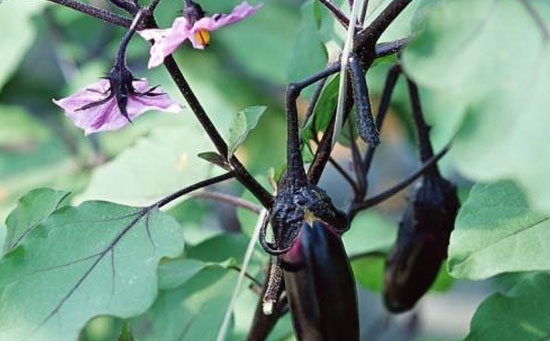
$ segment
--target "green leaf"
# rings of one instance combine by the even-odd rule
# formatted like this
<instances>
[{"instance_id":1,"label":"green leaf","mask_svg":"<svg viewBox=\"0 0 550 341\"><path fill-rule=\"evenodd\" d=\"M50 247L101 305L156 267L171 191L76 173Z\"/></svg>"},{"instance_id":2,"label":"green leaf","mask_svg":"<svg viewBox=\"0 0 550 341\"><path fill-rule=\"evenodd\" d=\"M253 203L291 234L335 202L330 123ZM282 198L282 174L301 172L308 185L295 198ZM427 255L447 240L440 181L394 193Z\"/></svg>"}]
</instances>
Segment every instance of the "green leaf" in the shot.
<instances>
[{"instance_id":1,"label":"green leaf","mask_svg":"<svg viewBox=\"0 0 550 341\"><path fill-rule=\"evenodd\" d=\"M397 17L385 31L379 40L379 42L388 42L406 37L416 32L419 28L421 20L424 16L426 11L432 8L434 3L443 2L442 0L417 0L408 5ZM373 1L369 1L365 23L369 25L393 0L375 0Z\"/></svg>"},{"instance_id":2,"label":"green leaf","mask_svg":"<svg viewBox=\"0 0 550 341\"><path fill-rule=\"evenodd\" d=\"M262 9L252 16L237 24L215 32L212 36L212 48L218 40L223 48L224 59L230 59L237 62L248 74L265 79L280 86L286 84L286 73L291 57L293 46L293 38L296 34L299 23L298 11L295 4L282 2L278 0L266 0ZM201 5L216 13L215 9L224 6L218 13L228 13L231 9L231 5L236 5L242 1L234 0L220 2L219 0L201 1Z\"/></svg>"},{"instance_id":3,"label":"green leaf","mask_svg":"<svg viewBox=\"0 0 550 341\"><path fill-rule=\"evenodd\" d=\"M198 157L203 159L224 169L229 171L231 170L231 166L223 156L215 152L204 152L198 154Z\"/></svg>"},{"instance_id":4,"label":"green leaf","mask_svg":"<svg viewBox=\"0 0 550 341\"><path fill-rule=\"evenodd\" d=\"M6 221L7 229L7 233L4 245L4 253L9 251L16 247L23 239L27 235L61 206L65 204L70 193L65 191L60 191L44 188L34 190L28 193L20 199L16 208L11 212Z\"/></svg>"},{"instance_id":5,"label":"green leaf","mask_svg":"<svg viewBox=\"0 0 550 341\"><path fill-rule=\"evenodd\" d=\"M234 120L229 129L228 146L228 160L233 155L236 150L245 140L251 130L255 128L257 124L262 115L265 111L266 107L264 106L253 106L240 111L237 115Z\"/></svg>"},{"instance_id":6,"label":"green leaf","mask_svg":"<svg viewBox=\"0 0 550 341\"><path fill-rule=\"evenodd\" d=\"M295 40L295 44L292 50L291 62L289 64L288 76L289 82L295 82L300 81L320 71L326 66L327 60L327 55L324 46L319 37L318 28L318 23L314 15L314 1L311 0L304 3L301 7L301 22ZM304 90L303 93L308 99L313 93L315 85Z\"/></svg>"},{"instance_id":7,"label":"green leaf","mask_svg":"<svg viewBox=\"0 0 550 341\"><path fill-rule=\"evenodd\" d=\"M376 256L366 257L352 261L351 263L354 275L357 281L365 288L375 292L381 292L383 287L384 267L385 261L384 257Z\"/></svg>"},{"instance_id":8,"label":"green leaf","mask_svg":"<svg viewBox=\"0 0 550 341\"><path fill-rule=\"evenodd\" d=\"M507 294L494 294L484 301L478 308L471 322L470 331L465 340L470 341L505 340L539 341L548 339L550 335L550 326L547 319L550 314L550 275L546 273L541 273L524 280Z\"/></svg>"},{"instance_id":9,"label":"green leaf","mask_svg":"<svg viewBox=\"0 0 550 341\"><path fill-rule=\"evenodd\" d=\"M0 64L0 90L21 62L25 53L35 38L35 31L33 26L30 21L31 17L41 10L44 4L44 2L8 0L1 4L0 11L0 21L2 24L2 45L0 49L2 60Z\"/></svg>"},{"instance_id":10,"label":"green leaf","mask_svg":"<svg viewBox=\"0 0 550 341\"><path fill-rule=\"evenodd\" d=\"M185 283L202 270L209 264L199 260L183 258L179 259L175 259L165 263L161 264L158 271L159 275L159 288L162 290L173 289Z\"/></svg>"},{"instance_id":11,"label":"green leaf","mask_svg":"<svg viewBox=\"0 0 550 341\"><path fill-rule=\"evenodd\" d=\"M550 18L550 2L543 0L519 1L456 0L446 1L429 15L425 31L404 51L403 60L407 73L433 96L439 98L441 111L434 118L433 125L444 125L449 121L453 122L455 131L460 128L460 133L454 142L452 155L456 165L463 174L476 180L486 182L510 179L517 181L537 208L544 211L550 211L550 193L547 189L549 184L550 158L544 157L547 153L545 144L539 142L546 140L550 123L548 112L550 101L548 90L550 86L550 56L548 26Z\"/></svg>"},{"instance_id":12,"label":"green leaf","mask_svg":"<svg viewBox=\"0 0 550 341\"><path fill-rule=\"evenodd\" d=\"M373 211L362 211L353 221L350 230L344 234L343 239L347 254L352 257L362 254L373 252L386 252L390 249L397 237L397 224L380 214Z\"/></svg>"},{"instance_id":13,"label":"green leaf","mask_svg":"<svg viewBox=\"0 0 550 341\"><path fill-rule=\"evenodd\" d=\"M339 76L336 76L331 79L328 79L321 94L312 114L311 118L307 123L305 127L302 131L302 138L306 141L308 141L315 138L317 132L324 131L329 124L337 104L339 84Z\"/></svg>"},{"instance_id":14,"label":"green leaf","mask_svg":"<svg viewBox=\"0 0 550 341\"><path fill-rule=\"evenodd\" d=\"M237 278L237 272L228 270L220 266L212 265L204 269L180 286L170 290L162 290L154 304L144 317L152 327L152 332L157 340L170 341L215 340L226 310L232 295L232 290L235 286Z\"/></svg>"},{"instance_id":15,"label":"green leaf","mask_svg":"<svg viewBox=\"0 0 550 341\"><path fill-rule=\"evenodd\" d=\"M141 314L152 304L157 294L157 264L161 258L178 256L183 250L183 236L181 226L169 216L155 208L140 208L124 206L106 202L87 202L77 207L67 206L58 210L29 234L19 246L5 256L0 262L0 340L76 340L81 329L93 317L99 315L113 315L124 319Z\"/></svg>"},{"instance_id":16,"label":"green leaf","mask_svg":"<svg viewBox=\"0 0 550 341\"><path fill-rule=\"evenodd\" d=\"M482 279L506 272L545 270L550 270L550 252L545 242L550 239L550 221L548 215L534 212L529 206L524 195L518 187L511 181L506 181L492 184L479 184L473 187L469 197L459 212L454 230L451 236L449 251L449 269L452 276L457 278Z\"/></svg>"},{"instance_id":17,"label":"green leaf","mask_svg":"<svg viewBox=\"0 0 550 341\"><path fill-rule=\"evenodd\" d=\"M215 171L209 163L199 162L195 155L205 150L211 149L212 145L199 126L180 116L180 123L169 127L164 126L154 129L150 136L139 139L133 147L127 149L112 160L101 166L94 169L89 186L77 199L77 201L92 200L106 200L131 205L147 205L178 188L182 188L209 177Z\"/></svg>"}]
</instances>

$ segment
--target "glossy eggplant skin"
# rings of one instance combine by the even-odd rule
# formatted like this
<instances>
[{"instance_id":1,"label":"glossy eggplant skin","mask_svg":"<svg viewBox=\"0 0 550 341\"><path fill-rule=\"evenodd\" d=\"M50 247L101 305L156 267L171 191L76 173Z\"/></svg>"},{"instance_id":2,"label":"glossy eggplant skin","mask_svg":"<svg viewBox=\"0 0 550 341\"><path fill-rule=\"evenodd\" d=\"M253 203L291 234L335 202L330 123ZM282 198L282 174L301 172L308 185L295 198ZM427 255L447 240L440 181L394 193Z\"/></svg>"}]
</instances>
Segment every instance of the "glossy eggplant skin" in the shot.
<instances>
[{"instance_id":1,"label":"glossy eggplant skin","mask_svg":"<svg viewBox=\"0 0 550 341\"><path fill-rule=\"evenodd\" d=\"M455 220L459 207L459 202L455 187L448 181L437 174L425 176L413 199L409 202L400 225L397 240L386 261L384 285L384 303L389 311L397 313L412 309L417 302L429 289L433 283L446 256L450 235L454 227Z\"/></svg>"},{"instance_id":2,"label":"glossy eggplant skin","mask_svg":"<svg viewBox=\"0 0 550 341\"><path fill-rule=\"evenodd\" d=\"M327 225L319 221L315 221L312 227L305 221L300 232L299 238L290 250L282 256L282 265L284 272L284 278L291 311L294 328L298 339L302 341L359 341L359 323L355 283L350 264L340 237L336 231Z\"/></svg>"}]
</instances>

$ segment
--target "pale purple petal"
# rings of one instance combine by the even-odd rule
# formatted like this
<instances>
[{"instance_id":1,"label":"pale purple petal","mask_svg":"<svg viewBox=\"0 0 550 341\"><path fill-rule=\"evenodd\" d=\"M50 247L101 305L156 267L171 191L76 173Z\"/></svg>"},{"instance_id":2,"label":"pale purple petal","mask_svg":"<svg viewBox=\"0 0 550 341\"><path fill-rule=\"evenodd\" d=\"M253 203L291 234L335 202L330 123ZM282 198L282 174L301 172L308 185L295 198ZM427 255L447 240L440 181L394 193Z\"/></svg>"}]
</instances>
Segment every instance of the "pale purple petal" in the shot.
<instances>
[{"instance_id":1,"label":"pale purple petal","mask_svg":"<svg viewBox=\"0 0 550 341\"><path fill-rule=\"evenodd\" d=\"M149 96L135 96L131 95L127 107L127 111L132 119L131 113L138 113L134 115L136 117L143 112L149 110L155 110L167 112L177 113L181 111L182 107L171 100L169 96L160 88L153 90L153 94L163 93L161 95ZM142 93L147 91L151 88L145 79L141 79L132 83L137 92Z\"/></svg>"},{"instance_id":2,"label":"pale purple petal","mask_svg":"<svg viewBox=\"0 0 550 341\"><path fill-rule=\"evenodd\" d=\"M167 29L147 29L138 32L143 38L150 41L153 40L154 42L150 52L151 56L148 65L148 69L158 66L163 63L164 59L175 51L185 40L191 36L190 27L186 18L181 17L176 19L175 19L172 27Z\"/></svg>"},{"instance_id":3,"label":"pale purple petal","mask_svg":"<svg viewBox=\"0 0 550 341\"><path fill-rule=\"evenodd\" d=\"M264 5L253 6L249 5L245 0L242 3L236 6L230 14L216 14L211 17L204 17L198 20L192 27L185 17L180 17L175 20L171 28L165 29L148 29L137 32L145 39L154 42L150 52L151 56L148 65L149 69L155 67L161 64L167 56L173 53L185 40L190 39L195 49L204 49L204 45L200 44L194 36L201 30L214 31L221 27L235 23L257 12Z\"/></svg>"},{"instance_id":4,"label":"pale purple petal","mask_svg":"<svg viewBox=\"0 0 550 341\"><path fill-rule=\"evenodd\" d=\"M108 131L117 130L123 127L129 123L127 119L122 115L114 98L112 98L100 105L94 106L85 110L77 110L88 104L99 101L107 97L108 93L102 94L95 91L105 92L109 87L109 81L103 79L79 91L73 95L53 102L65 110L66 114L73 122L78 127L84 130L86 135L101 131ZM179 112L182 108L174 102L165 94L157 96L140 96L130 95L126 109L129 117L133 120L143 113L149 110L156 110L168 112ZM144 79L132 82L137 92L146 92L150 87ZM158 88L153 92L161 93L162 89Z\"/></svg>"},{"instance_id":5,"label":"pale purple petal","mask_svg":"<svg viewBox=\"0 0 550 341\"><path fill-rule=\"evenodd\" d=\"M260 2L260 4L256 6L252 6L245 1L242 2L242 3L236 6L230 14L217 14L211 17L204 17L197 21L193 26L191 30L193 35L202 29L209 31L213 31L218 29L221 27L232 24L238 22L255 13L264 6Z\"/></svg>"}]
</instances>

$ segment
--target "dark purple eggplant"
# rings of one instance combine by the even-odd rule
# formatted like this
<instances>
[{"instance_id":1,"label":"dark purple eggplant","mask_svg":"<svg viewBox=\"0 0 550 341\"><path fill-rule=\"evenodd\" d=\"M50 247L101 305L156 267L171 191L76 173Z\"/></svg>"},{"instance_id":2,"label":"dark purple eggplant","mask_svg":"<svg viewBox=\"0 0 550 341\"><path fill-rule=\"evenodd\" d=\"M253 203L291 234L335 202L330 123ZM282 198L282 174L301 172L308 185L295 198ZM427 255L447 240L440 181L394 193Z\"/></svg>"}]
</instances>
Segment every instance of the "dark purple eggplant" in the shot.
<instances>
[{"instance_id":1,"label":"dark purple eggplant","mask_svg":"<svg viewBox=\"0 0 550 341\"><path fill-rule=\"evenodd\" d=\"M459 207L459 203L455 186L440 176L438 172L434 174L425 175L420 186L406 208L403 218L400 224L397 240L386 261L384 288L384 301L387 309L393 312L403 312L413 308L416 303L429 289L433 283L447 254L448 243Z\"/></svg>"},{"instance_id":2,"label":"dark purple eggplant","mask_svg":"<svg viewBox=\"0 0 550 341\"><path fill-rule=\"evenodd\" d=\"M354 341L359 339L359 324L355 283L348 258L338 232L317 219L311 227L307 222L303 223L298 238L290 250L281 256L286 290L290 306L293 323L298 339L304 341Z\"/></svg>"}]
</instances>

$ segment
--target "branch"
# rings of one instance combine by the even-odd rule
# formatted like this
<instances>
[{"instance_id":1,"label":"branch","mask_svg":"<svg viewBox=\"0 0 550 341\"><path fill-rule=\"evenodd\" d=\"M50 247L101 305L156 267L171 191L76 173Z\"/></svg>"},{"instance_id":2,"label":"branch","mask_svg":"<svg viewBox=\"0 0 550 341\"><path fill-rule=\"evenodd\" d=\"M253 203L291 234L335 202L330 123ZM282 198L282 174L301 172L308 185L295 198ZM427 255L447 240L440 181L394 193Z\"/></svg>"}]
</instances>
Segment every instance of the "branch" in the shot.
<instances>
[{"instance_id":1,"label":"branch","mask_svg":"<svg viewBox=\"0 0 550 341\"><path fill-rule=\"evenodd\" d=\"M164 59L164 64L166 68L194 114L221 155L227 155L228 147L208 116L186 80L173 57L169 56ZM273 197L265 188L260 185L244 167L234 155L229 161L235 172L235 177L268 209L273 205ZM152 28L159 28L152 17L148 26Z\"/></svg>"},{"instance_id":2,"label":"branch","mask_svg":"<svg viewBox=\"0 0 550 341\"><path fill-rule=\"evenodd\" d=\"M401 71L400 65L394 65L388 72L381 100L376 117L376 127L380 132L390 104L392 95L399 75ZM363 161L365 174L369 171L375 151L377 146L373 146L369 145L364 157Z\"/></svg>"},{"instance_id":3,"label":"branch","mask_svg":"<svg viewBox=\"0 0 550 341\"><path fill-rule=\"evenodd\" d=\"M411 108L419 142L420 156L421 161L424 162L433 157L434 152L430 140L430 128L425 121L422 110L417 86L413 81L407 78L407 82L411 104Z\"/></svg>"},{"instance_id":4,"label":"branch","mask_svg":"<svg viewBox=\"0 0 550 341\"><path fill-rule=\"evenodd\" d=\"M380 143L378 131L372 115L372 111L364 72L356 56L352 53L349 58L348 69L351 81L356 110L356 118L357 126L361 139L371 145L375 146Z\"/></svg>"},{"instance_id":5,"label":"branch","mask_svg":"<svg viewBox=\"0 0 550 341\"><path fill-rule=\"evenodd\" d=\"M412 35L407 37L397 40L390 42L381 43L376 45L375 48L376 58L379 58L396 53L402 50L409 42L413 40L414 36Z\"/></svg>"},{"instance_id":6,"label":"branch","mask_svg":"<svg viewBox=\"0 0 550 341\"><path fill-rule=\"evenodd\" d=\"M447 152L450 146L450 141L441 151L425 163L423 164L421 168L391 188L360 203L353 204L350 210L349 216L352 218L361 210L367 209L380 203L388 199L399 192L407 187L415 181L426 173L426 171L433 167Z\"/></svg>"},{"instance_id":7,"label":"branch","mask_svg":"<svg viewBox=\"0 0 550 341\"><path fill-rule=\"evenodd\" d=\"M349 20L347 16L343 13L335 3L330 0L318 0L319 2L325 6L328 10L332 12L335 18L341 23L343 27L347 29L349 25Z\"/></svg>"},{"instance_id":8,"label":"branch","mask_svg":"<svg viewBox=\"0 0 550 341\"><path fill-rule=\"evenodd\" d=\"M130 3L125 0L109 0L112 4L124 10L133 15L139 10L139 7L134 5L135 4Z\"/></svg>"},{"instance_id":9,"label":"branch","mask_svg":"<svg viewBox=\"0 0 550 341\"><path fill-rule=\"evenodd\" d=\"M235 177L235 171L231 171L224 174L208 179L202 181L189 186L184 188L165 197L156 202L153 206L160 208L177 199L189 193L208 186L230 179Z\"/></svg>"},{"instance_id":10,"label":"branch","mask_svg":"<svg viewBox=\"0 0 550 341\"><path fill-rule=\"evenodd\" d=\"M102 20L109 23L126 28L129 28L131 25L131 20L111 12L86 4L73 0L46 0L75 10L88 15Z\"/></svg>"},{"instance_id":11,"label":"branch","mask_svg":"<svg viewBox=\"0 0 550 341\"><path fill-rule=\"evenodd\" d=\"M356 43L359 47L363 48L369 45L374 45L376 42L387 28L395 19L406 7L410 3L414 0L393 0L382 12L369 26L358 33L356 39L357 39Z\"/></svg>"},{"instance_id":12,"label":"branch","mask_svg":"<svg viewBox=\"0 0 550 341\"><path fill-rule=\"evenodd\" d=\"M249 201L227 194L219 192L207 191L196 192L191 196L195 198L200 198L212 200L243 208L260 215L262 208Z\"/></svg>"}]
</instances>

